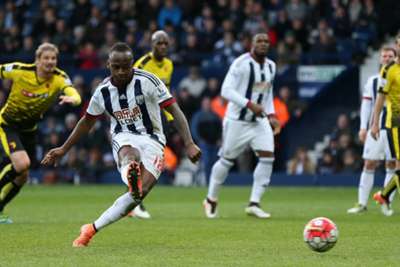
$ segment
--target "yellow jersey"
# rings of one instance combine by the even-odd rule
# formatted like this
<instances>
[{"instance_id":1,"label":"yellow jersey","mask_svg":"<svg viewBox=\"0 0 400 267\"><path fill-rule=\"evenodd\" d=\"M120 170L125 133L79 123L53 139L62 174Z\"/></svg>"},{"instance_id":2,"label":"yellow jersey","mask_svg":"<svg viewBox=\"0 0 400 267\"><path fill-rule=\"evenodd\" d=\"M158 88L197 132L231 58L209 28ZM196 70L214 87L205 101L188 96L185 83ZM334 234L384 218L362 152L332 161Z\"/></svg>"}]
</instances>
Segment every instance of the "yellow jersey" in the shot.
<instances>
[{"instance_id":1,"label":"yellow jersey","mask_svg":"<svg viewBox=\"0 0 400 267\"><path fill-rule=\"evenodd\" d=\"M134 67L145 70L155 75L166 85L169 90L170 86L173 70L173 64L171 60L165 57L164 57L162 61L157 61L153 55L151 51L143 56L135 62ZM170 113L164 110L164 113L168 121L172 121L173 117Z\"/></svg>"},{"instance_id":2,"label":"yellow jersey","mask_svg":"<svg viewBox=\"0 0 400 267\"><path fill-rule=\"evenodd\" d=\"M388 128L400 127L400 64L393 62L381 68L381 74L380 72L382 87L380 87L379 92L385 94L386 96L387 115L385 125Z\"/></svg>"},{"instance_id":3,"label":"yellow jersey","mask_svg":"<svg viewBox=\"0 0 400 267\"><path fill-rule=\"evenodd\" d=\"M15 127L20 130L27 131L35 129L39 120L43 117L43 115L62 93L66 95L75 97L77 99L76 104L79 104L81 100L78 92L72 87L72 83L65 72L57 68L54 70L54 74L50 79L42 80L37 76L35 64L27 64L16 62L0 65L0 78L12 80L11 90L7 100L0 112L0 123Z\"/></svg>"}]
</instances>

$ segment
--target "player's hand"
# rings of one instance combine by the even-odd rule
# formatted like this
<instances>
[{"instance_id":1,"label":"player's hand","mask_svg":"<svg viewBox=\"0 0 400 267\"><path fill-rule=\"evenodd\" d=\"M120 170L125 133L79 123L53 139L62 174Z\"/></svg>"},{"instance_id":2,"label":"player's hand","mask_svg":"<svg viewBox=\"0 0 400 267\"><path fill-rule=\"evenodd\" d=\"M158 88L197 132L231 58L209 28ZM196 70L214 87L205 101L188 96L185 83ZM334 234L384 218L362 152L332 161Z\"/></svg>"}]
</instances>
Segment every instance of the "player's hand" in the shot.
<instances>
[{"instance_id":1,"label":"player's hand","mask_svg":"<svg viewBox=\"0 0 400 267\"><path fill-rule=\"evenodd\" d=\"M251 102L249 102L247 106L256 116L260 117L264 117L265 115L264 109L261 105Z\"/></svg>"},{"instance_id":2,"label":"player's hand","mask_svg":"<svg viewBox=\"0 0 400 267\"><path fill-rule=\"evenodd\" d=\"M276 135L280 133L281 131L281 126L279 120L274 117L270 117L269 120L269 121L271 125L273 130L273 134Z\"/></svg>"},{"instance_id":3,"label":"player's hand","mask_svg":"<svg viewBox=\"0 0 400 267\"><path fill-rule=\"evenodd\" d=\"M367 130L365 129L360 129L358 133L359 139L361 142L361 143L365 143L366 138L367 134Z\"/></svg>"},{"instance_id":4,"label":"player's hand","mask_svg":"<svg viewBox=\"0 0 400 267\"><path fill-rule=\"evenodd\" d=\"M71 96L61 95L59 98L60 102L59 100L59 105L68 104L74 104L75 102L75 98Z\"/></svg>"},{"instance_id":5,"label":"player's hand","mask_svg":"<svg viewBox=\"0 0 400 267\"><path fill-rule=\"evenodd\" d=\"M187 146L186 147L186 152L188 157L191 161L191 162L195 163L200 159L201 155L201 151L199 147L196 144L192 143Z\"/></svg>"},{"instance_id":6,"label":"player's hand","mask_svg":"<svg viewBox=\"0 0 400 267\"><path fill-rule=\"evenodd\" d=\"M61 147L57 147L57 148L52 149L47 153L43 159L42 158L41 164L46 166L50 166L52 165L57 166L58 160L65 155L66 151Z\"/></svg>"},{"instance_id":7,"label":"player's hand","mask_svg":"<svg viewBox=\"0 0 400 267\"><path fill-rule=\"evenodd\" d=\"M374 123L373 124L371 128L371 136L376 140L378 140L379 136L379 126Z\"/></svg>"}]
</instances>

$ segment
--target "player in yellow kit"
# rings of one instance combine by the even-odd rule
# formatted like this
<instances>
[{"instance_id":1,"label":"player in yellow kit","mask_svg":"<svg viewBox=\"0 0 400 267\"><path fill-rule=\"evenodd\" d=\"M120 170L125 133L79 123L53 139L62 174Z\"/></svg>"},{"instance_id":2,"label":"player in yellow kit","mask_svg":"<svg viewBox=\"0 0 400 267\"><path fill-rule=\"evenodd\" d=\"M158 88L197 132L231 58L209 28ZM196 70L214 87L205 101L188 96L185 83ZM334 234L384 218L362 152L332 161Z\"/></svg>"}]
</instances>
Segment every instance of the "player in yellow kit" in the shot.
<instances>
[{"instance_id":1,"label":"player in yellow kit","mask_svg":"<svg viewBox=\"0 0 400 267\"><path fill-rule=\"evenodd\" d=\"M371 133L374 138L377 139L379 132L379 116L382 110L385 101L386 101L387 113L385 124L387 129L388 137L389 149L392 155L394 155L396 159L396 171L391 180L387 184L382 191L375 193L373 197L381 206L382 213L387 216L392 216L393 211L390 207L390 202L389 197L396 188L400 186L400 105L400 59L399 55L400 49L400 33L396 38L396 45L397 57L395 61L383 67L381 71L381 88L380 86L378 97L375 104L373 122L371 129Z\"/></svg>"},{"instance_id":2,"label":"player in yellow kit","mask_svg":"<svg viewBox=\"0 0 400 267\"><path fill-rule=\"evenodd\" d=\"M7 100L0 112L0 138L1 142L0 149L0 223L12 223L12 220L2 213L6 204L10 202L18 193L27 180L29 167L35 159L36 136L37 124L52 104L58 99L60 104L67 104L78 105L82 102L79 93L73 88L70 80L66 73L56 67L57 63L58 50L55 45L48 43L43 43L37 49L35 55L35 62L32 64L27 64L16 62L0 65L0 79L8 79L12 81L12 86Z\"/></svg>"},{"instance_id":3,"label":"player in yellow kit","mask_svg":"<svg viewBox=\"0 0 400 267\"><path fill-rule=\"evenodd\" d=\"M165 31L160 30L153 33L151 38L151 42L152 50L143 56L135 62L134 67L136 68L143 69L155 75L170 89L171 79L173 71L173 64L171 60L167 56L169 45L169 37ZM151 216L145 208L143 204L139 204L132 212L130 212L128 216L135 216L140 218L149 219ZM168 122L173 121L173 116L165 110L162 110Z\"/></svg>"}]
</instances>

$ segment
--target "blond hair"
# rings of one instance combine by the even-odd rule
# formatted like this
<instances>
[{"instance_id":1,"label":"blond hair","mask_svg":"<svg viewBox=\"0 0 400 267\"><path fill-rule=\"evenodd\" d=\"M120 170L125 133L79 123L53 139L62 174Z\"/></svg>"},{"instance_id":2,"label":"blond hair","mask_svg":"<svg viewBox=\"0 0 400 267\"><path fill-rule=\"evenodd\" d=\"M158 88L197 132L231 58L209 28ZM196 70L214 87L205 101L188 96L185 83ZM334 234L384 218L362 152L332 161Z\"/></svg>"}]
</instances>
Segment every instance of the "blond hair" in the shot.
<instances>
[{"instance_id":1,"label":"blond hair","mask_svg":"<svg viewBox=\"0 0 400 267\"><path fill-rule=\"evenodd\" d=\"M384 52L389 51L393 52L395 57L397 56L397 52L396 49L390 46L385 46L381 48L381 52Z\"/></svg>"},{"instance_id":2,"label":"blond hair","mask_svg":"<svg viewBox=\"0 0 400 267\"><path fill-rule=\"evenodd\" d=\"M40 58L40 56L44 53L42 52L48 51L52 51L56 53L56 57L57 55L58 57L59 51L56 45L46 42L40 45L35 52L35 55L36 59Z\"/></svg>"}]
</instances>

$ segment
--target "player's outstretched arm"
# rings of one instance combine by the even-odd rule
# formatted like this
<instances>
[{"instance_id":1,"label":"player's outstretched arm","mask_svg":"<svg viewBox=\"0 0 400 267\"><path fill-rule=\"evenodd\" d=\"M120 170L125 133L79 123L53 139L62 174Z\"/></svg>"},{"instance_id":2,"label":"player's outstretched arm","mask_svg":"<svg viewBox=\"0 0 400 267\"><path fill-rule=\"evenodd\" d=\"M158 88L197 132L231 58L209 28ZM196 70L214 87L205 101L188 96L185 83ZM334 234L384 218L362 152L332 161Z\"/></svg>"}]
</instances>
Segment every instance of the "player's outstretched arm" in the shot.
<instances>
[{"instance_id":1,"label":"player's outstretched arm","mask_svg":"<svg viewBox=\"0 0 400 267\"><path fill-rule=\"evenodd\" d=\"M96 121L95 117L89 116L86 114L81 118L68 138L62 146L50 150L41 161L41 164L46 165L51 165L56 164L58 160L66 154L72 146L78 142L82 136L88 134L88 133L95 123Z\"/></svg>"},{"instance_id":2,"label":"player's outstretched arm","mask_svg":"<svg viewBox=\"0 0 400 267\"><path fill-rule=\"evenodd\" d=\"M81 101L81 98L78 92L75 88L71 87L68 87L64 89L64 95L61 95L59 98L60 101L59 102L60 105L66 104L70 104L74 106L80 105Z\"/></svg>"},{"instance_id":3,"label":"player's outstretched arm","mask_svg":"<svg viewBox=\"0 0 400 267\"><path fill-rule=\"evenodd\" d=\"M173 115L174 119L174 124L177 130L183 139L185 146L187 155L192 162L196 162L200 159L201 155L201 152L199 148L194 142L191 135L189 128L188 123L183 113L179 107L178 104L174 103L165 108L165 109Z\"/></svg>"}]
</instances>

